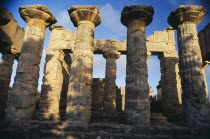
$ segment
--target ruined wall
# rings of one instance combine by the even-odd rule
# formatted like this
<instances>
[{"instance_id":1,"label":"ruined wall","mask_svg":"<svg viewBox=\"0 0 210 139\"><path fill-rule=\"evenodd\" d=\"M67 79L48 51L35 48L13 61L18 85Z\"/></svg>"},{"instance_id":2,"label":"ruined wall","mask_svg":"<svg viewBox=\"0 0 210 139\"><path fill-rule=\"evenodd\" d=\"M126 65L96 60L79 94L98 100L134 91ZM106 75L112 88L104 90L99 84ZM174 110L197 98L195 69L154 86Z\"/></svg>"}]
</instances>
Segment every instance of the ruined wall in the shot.
<instances>
[{"instance_id":1,"label":"ruined wall","mask_svg":"<svg viewBox=\"0 0 210 139\"><path fill-rule=\"evenodd\" d=\"M0 31L3 31L10 39L12 43L12 45L6 46L0 46L1 47L4 47L4 52L5 50L6 49L10 51L15 54L16 54L20 53L23 41L24 34L25 32L23 28L19 26L17 20L15 19L14 18L12 14L5 9L3 7L3 9L6 14L6 15L10 20L10 22L5 25L1 26L0 27ZM0 49L2 52L3 50L0 48Z\"/></svg>"},{"instance_id":2,"label":"ruined wall","mask_svg":"<svg viewBox=\"0 0 210 139\"><path fill-rule=\"evenodd\" d=\"M0 6L1 15L1 19L3 15L4 16L8 19L8 22L4 24L1 24L0 29L0 53L2 53L2 57L0 65L0 116L1 118L4 114L5 110L7 106L8 99L8 95L11 78L12 73L13 69L12 69L15 58L17 59L18 54L20 53L23 41L24 34L25 32L22 27L19 26L11 13L6 10L5 8L1 7Z\"/></svg>"}]
</instances>

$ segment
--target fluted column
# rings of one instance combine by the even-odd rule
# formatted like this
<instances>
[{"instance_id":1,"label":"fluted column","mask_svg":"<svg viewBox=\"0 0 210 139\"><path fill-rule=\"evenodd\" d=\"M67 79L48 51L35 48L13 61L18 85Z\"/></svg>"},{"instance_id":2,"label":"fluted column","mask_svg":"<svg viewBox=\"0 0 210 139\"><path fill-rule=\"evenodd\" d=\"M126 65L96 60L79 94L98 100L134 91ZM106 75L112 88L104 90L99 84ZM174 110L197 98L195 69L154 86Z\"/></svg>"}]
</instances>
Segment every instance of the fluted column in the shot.
<instances>
[{"instance_id":1,"label":"fluted column","mask_svg":"<svg viewBox=\"0 0 210 139\"><path fill-rule=\"evenodd\" d=\"M181 80L182 88L183 92L182 97L183 101L183 113L186 124L191 125L205 123L207 114L206 97L204 76L202 72L202 59L198 39L196 26L201 22L205 14L206 10L201 6L194 6L196 5L186 6L182 5L172 12L168 18L168 22L173 28L178 30L178 36L179 58L179 64Z\"/></svg>"},{"instance_id":2,"label":"fluted column","mask_svg":"<svg viewBox=\"0 0 210 139\"><path fill-rule=\"evenodd\" d=\"M106 58L106 69L105 80L104 97L104 112L108 115L115 115L116 113L116 95L117 91L116 84L115 79L116 81L116 60L120 57L120 53L115 50L113 51L107 52L103 54L104 58Z\"/></svg>"},{"instance_id":3,"label":"fluted column","mask_svg":"<svg viewBox=\"0 0 210 139\"><path fill-rule=\"evenodd\" d=\"M72 6L68 11L71 19L75 27L77 27L77 30L73 54L69 83L67 97L67 98L66 121L77 122L81 122L85 124L89 122L91 114L91 103L92 93L91 88L92 82L93 62L94 40L94 31L95 27L99 25L101 20L100 19L100 15L99 10L97 6Z\"/></svg>"},{"instance_id":4,"label":"fluted column","mask_svg":"<svg viewBox=\"0 0 210 139\"><path fill-rule=\"evenodd\" d=\"M20 14L27 24L24 38L18 65L15 79L13 87L11 91L11 96L8 107L6 115L6 119L10 121L14 124L22 120L28 120L32 118L34 113L36 93L37 93L38 82L39 74L39 66L41 59L45 34L46 27L47 27L56 22L55 18L47 7L42 5L29 5L27 6L21 6L19 9Z\"/></svg>"},{"instance_id":5,"label":"fluted column","mask_svg":"<svg viewBox=\"0 0 210 139\"><path fill-rule=\"evenodd\" d=\"M180 114L181 96L181 83L179 74L178 63L178 52L176 51L172 51L170 52L164 52L164 54L160 56L159 57L160 61L161 73L161 81L162 97L162 101L164 113L167 117L168 121L172 122L176 122L180 118Z\"/></svg>"},{"instance_id":6,"label":"fluted column","mask_svg":"<svg viewBox=\"0 0 210 139\"><path fill-rule=\"evenodd\" d=\"M62 89L63 79L62 64L64 60L65 53L56 46L55 41L54 41L57 36L58 38L58 31L62 31L63 27L59 25L54 25L50 28L52 31L49 44L49 46L46 52L46 61L44 73L43 82L41 93L41 98L39 104L39 109L40 109L36 114L36 119L45 120L59 120L60 118L59 103Z\"/></svg>"},{"instance_id":7,"label":"fluted column","mask_svg":"<svg viewBox=\"0 0 210 139\"><path fill-rule=\"evenodd\" d=\"M5 52L7 53L2 53L2 61L0 63L0 118L2 118L5 112L5 110L7 106L8 99L8 95L10 83L12 73L12 69L15 57L15 55L10 52Z\"/></svg>"},{"instance_id":8,"label":"fluted column","mask_svg":"<svg viewBox=\"0 0 210 139\"><path fill-rule=\"evenodd\" d=\"M150 111L149 92L148 79L147 56L146 40L145 31L145 27L151 23L153 18L152 17L154 13L153 7L144 5L136 5L132 6L125 6L121 14L121 20L122 24L128 28L127 33L127 54L126 77L126 102L125 107L126 119L129 124L136 125L148 125L150 122Z\"/></svg>"}]
</instances>

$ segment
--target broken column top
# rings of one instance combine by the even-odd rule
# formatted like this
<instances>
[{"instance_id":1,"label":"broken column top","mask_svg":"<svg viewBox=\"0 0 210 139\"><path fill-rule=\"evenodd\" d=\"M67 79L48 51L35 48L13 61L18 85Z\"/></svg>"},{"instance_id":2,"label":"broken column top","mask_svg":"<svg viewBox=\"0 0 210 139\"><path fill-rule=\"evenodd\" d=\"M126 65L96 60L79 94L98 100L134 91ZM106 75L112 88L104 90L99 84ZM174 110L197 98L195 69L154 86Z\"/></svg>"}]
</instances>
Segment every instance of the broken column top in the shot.
<instances>
[{"instance_id":1,"label":"broken column top","mask_svg":"<svg viewBox=\"0 0 210 139\"><path fill-rule=\"evenodd\" d=\"M19 9L20 14L24 21L25 19L25 22L29 22L30 19L35 19L42 20L47 23L47 26L49 26L57 22L56 18L54 16L49 9L49 8L43 5L37 4L34 5L20 6Z\"/></svg>"},{"instance_id":2,"label":"broken column top","mask_svg":"<svg viewBox=\"0 0 210 139\"><path fill-rule=\"evenodd\" d=\"M177 29L180 24L188 22L193 23L195 23L197 25L202 21L206 12L206 10L203 6L191 5L180 5L178 8L171 12L168 18L168 23L175 29Z\"/></svg>"},{"instance_id":3,"label":"broken column top","mask_svg":"<svg viewBox=\"0 0 210 139\"><path fill-rule=\"evenodd\" d=\"M145 22L145 26L149 25L152 22L153 18L154 10L152 6L142 5L134 5L130 6L125 6L121 14L121 21L123 25L127 26L130 21L133 20L140 20L144 22Z\"/></svg>"},{"instance_id":4,"label":"broken column top","mask_svg":"<svg viewBox=\"0 0 210 139\"><path fill-rule=\"evenodd\" d=\"M81 21L87 21L91 22L96 26L98 26L101 22L100 14L99 12L99 8L96 6L89 5L85 6L83 6L75 5L68 9L69 14L72 21L75 27L79 27L77 26L79 25Z\"/></svg>"}]
</instances>

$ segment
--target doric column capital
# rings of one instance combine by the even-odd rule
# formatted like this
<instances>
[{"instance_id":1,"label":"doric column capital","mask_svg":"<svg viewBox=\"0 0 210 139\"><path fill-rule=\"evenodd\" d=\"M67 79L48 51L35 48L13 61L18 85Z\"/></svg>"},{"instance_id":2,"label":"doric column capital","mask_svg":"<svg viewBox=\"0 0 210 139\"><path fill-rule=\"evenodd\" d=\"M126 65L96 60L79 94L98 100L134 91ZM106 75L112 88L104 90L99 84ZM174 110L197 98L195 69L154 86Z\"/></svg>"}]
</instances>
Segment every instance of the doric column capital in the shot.
<instances>
[{"instance_id":1,"label":"doric column capital","mask_svg":"<svg viewBox=\"0 0 210 139\"><path fill-rule=\"evenodd\" d=\"M168 18L168 23L175 29L177 29L180 24L187 23L195 23L197 25L202 21L206 12L206 10L203 6L191 5L179 5L181 6L177 8L177 9L170 13L169 17Z\"/></svg>"},{"instance_id":2,"label":"doric column capital","mask_svg":"<svg viewBox=\"0 0 210 139\"><path fill-rule=\"evenodd\" d=\"M89 5L85 6L81 6L75 5L68 9L69 14L72 22L73 22L74 26L77 27L81 24L91 24L95 26L95 27L99 25L101 22L100 14L99 12L99 8L96 6Z\"/></svg>"},{"instance_id":3,"label":"doric column capital","mask_svg":"<svg viewBox=\"0 0 210 139\"><path fill-rule=\"evenodd\" d=\"M121 23L127 27L129 22L131 22L133 20L138 20L142 22L146 26L150 24L152 22L153 18L154 10L152 6L142 5L133 5L131 6L125 6L121 14Z\"/></svg>"},{"instance_id":4,"label":"doric column capital","mask_svg":"<svg viewBox=\"0 0 210 139\"><path fill-rule=\"evenodd\" d=\"M49 9L49 8L43 5L36 4L34 5L20 6L19 8L19 12L23 20L28 23L31 19L33 19L40 20L46 23L47 25L45 26L50 26L58 21L56 19L54 16Z\"/></svg>"},{"instance_id":5,"label":"doric column capital","mask_svg":"<svg viewBox=\"0 0 210 139\"><path fill-rule=\"evenodd\" d=\"M111 51L110 51L103 53L103 56L105 59L109 58L113 58L118 59L120 57L121 53L115 50Z\"/></svg>"}]
</instances>

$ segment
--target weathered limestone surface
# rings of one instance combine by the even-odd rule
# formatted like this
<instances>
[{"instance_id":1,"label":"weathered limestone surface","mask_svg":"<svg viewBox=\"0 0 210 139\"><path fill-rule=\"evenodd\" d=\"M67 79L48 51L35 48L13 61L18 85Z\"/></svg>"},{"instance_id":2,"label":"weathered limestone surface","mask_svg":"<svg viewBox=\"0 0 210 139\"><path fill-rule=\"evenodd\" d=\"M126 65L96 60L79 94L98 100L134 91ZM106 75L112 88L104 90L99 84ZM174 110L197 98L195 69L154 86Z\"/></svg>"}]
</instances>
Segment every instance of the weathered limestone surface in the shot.
<instances>
[{"instance_id":1,"label":"weathered limestone surface","mask_svg":"<svg viewBox=\"0 0 210 139\"><path fill-rule=\"evenodd\" d=\"M92 87L92 106L91 104L92 111L95 111L102 112L104 107L104 95L105 79L103 78L93 78Z\"/></svg>"},{"instance_id":2,"label":"weathered limestone surface","mask_svg":"<svg viewBox=\"0 0 210 139\"><path fill-rule=\"evenodd\" d=\"M154 34L151 35L147 37L147 41L148 41L146 45L147 47L148 58L152 55L158 55L160 60L161 74L161 83L160 81L161 87L161 98L163 106L164 113L167 117L169 121L176 121L180 112L181 96L181 83L179 74L178 63L178 55L176 50L175 49L174 31L176 31L172 28L170 27L168 28L167 28L162 31L154 31Z\"/></svg>"},{"instance_id":3,"label":"weathered limestone surface","mask_svg":"<svg viewBox=\"0 0 210 139\"><path fill-rule=\"evenodd\" d=\"M169 24L174 28L178 30L179 54L179 64L181 80L182 88L183 92L182 96L183 108L183 113L185 122L189 125L193 125L205 123L206 119L208 115L207 106L205 87L204 76L202 72L202 64L203 66L202 59L198 39L196 27L202 20L206 11L202 6L195 6L191 5L189 6L185 6L181 5L180 7L173 11L170 15L168 19Z\"/></svg>"},{"instance_id":4,"label":"weathered limestone surface","mask_svg":"<svg viewBox=\"0 0 210 139\"><path fill-rule=\"evenodd\" d=\"M100 15L99 10L97 6L72 6L68 11L71 19L75 27L78 27L77 30L74 48L73 55L71 70L69 83L68 90L67 98L66 121L79 122L86 124L89 122L91 114L91 100L92 94L91 90L92 80L93 62L94 40L94 30L96 26L100 24Z\"/></svg>"},{"instance_id":5,"label":"weathered limestone surface","mask_svg":"<svg viewBox=\"0 0 210 139\"><path fill-rule=\"evenodd\" d=\"M2 14L1 18L2 17L6 17L9 19L9 23L8 21L7 24L0 26L0 51L2 54L2 61L0 64L0 117L2 117L3 116L7 105L8 99L8 94L10 83L12 73L12 69L15 57L17 57L17 56L20 51L20 47L21 49L24 33L24 29L19 26L18 26L17 22L14 18L11 13L4 8L2 8L1 6L0 11Z\"/></svg>"},{"instance_id":6,"label":"weathered limestone surface","mask_svg":"<svg viewBox=\"0 0 210 139\"><path fill-rule=\"evenodd\" d=\"M202 56L203 62L208 61L209 63L210 59L210 39L209 41L210 35L210 23L206 26L205 27L205 28L198 33L200 47Z\"/></svg>"},{"instance_id":7,"label":"weathered limestone surface","mask_svg":"<svg viewBox=\"0 0 210 139\"><path fill-rule=\"evenodd\" d=\"M0 16L1 14L0 19L0 26L5 25L11 21L10 17L9 19L7 15L7 11L4 7L0 7Z\"/></svg>"},{"instance_id":8,"label":"weathered limestone surface","mask_svg":"<svg viewBox=\"0 0 210 139\"><path fill-rule=\"evenodd\" d=\"M63 84L65 81L65 77L68 83L69 72L68 68L69 68L64 59L65 55L65 54L61 48L60 50L60 45L58 44L67 44L64 40L60 40L58 39L62 37L62 32L61 34L57 33L61 30L63 31L63 27L59 25L53 25L51 28L52 31L50 39L49 46L46 52L46 61L44 73L45 75L43 78L43 82L41 95L41 99L39 103L39 107L40 109L38 113L36 114L36 118L42 120L59 120L60 118L60 107L61 93L63 88ZM65 98L63 98L61 102L65 102ZM62 93L66 95L67 92Z\"/></svg>"},{"instance_id":9,"label":"weathered limestone surface","mask_svg":"<svg viewBox=\"0 0 210 139\"><path fill-rule=\"evenodd\" d=\"M28 120L32 118L34 113L35 103L35 96L37 92L39 73L39 66L42 54L43 45L44 41L46 27L50 26L56 22L55 18L47 7L42 5L30 5L26 6L20 6L19 11L21 16L27 23L27 25L20 56L16 74L15 81L13 87L11 91L11 96L8 107L6 115L6 120L11 121L13 125L23 120Z\"/></svg>"},{"instance_id":10,"label":"weathered limestone surface","mask_svg":"<svg viewBox=\"0 0 210 139\"><path fill-rule=\"evenodd\" d=\"M172 51L170 52L165 52L163 55L159 56L160 61L161 73L161 86L162 104L164 112L164 113L167 117L168 121L176 122L180 117L181 105L182 104L181 99L181 92L182 94L181 86L181 82L179 74L178 63L178 54L176 51Z\"/></svg>"},{"instance_id":11,"label":"weathered limestone surface","mask_svg":"<svg viewBox=\"0 0 210 139\"><path fill-rule=\"evenodd\" d=\"M67 52L65 52L64 60L62 64L63 81L62 89L59 103L60 118L61 120L65 120L66 108L67 94L69 82L71 68L71 64L72 60L70 54Z\"/></svg>"},{"instance_id":12,"label":"weathered limestone surface","mask_svg":"<svg viewBox=\"0 0 210 139\"><path fill-rule=\"evenodd\" d=\"M10 53L3 53L2 57L2 61L0 63L0 118L2 118L4 114L5 110L7 106L8 96L9 87L12 71L12 67L14 62L15 56L14 54Z\"/></svg>"},{"instance_id":13,"label":"weathered limestone surface","mask_svg":"<svg viewBox=\"0 0 210 139\"><path fill-rule=\"evenodd\" d=\"M147 63L147 51L146 44L145 27L152 22L152 17L154 13L153 7L149 6L141 5L136 5L132 6L125 6L121 14L121 20L122 24L128 28L127 35L128 35L127 50L126 83L126 102L125 107L126 119L129 124L136 125L148 125L150 122L150 113L149 90L148 82Z\"/></svg>"},{"instance_id":14,"label":"weathered limestone surface","mask_svg":"<svg viewBox=\"0 0 210 139\"><path fill-rule=\"evenodd\" d=\"M125 87L119 87L118 90L119 95L118 93L117 96L117 110L120 111L124 111L125 109Z\"/></svg>"},{"instance_id":15,"label":"weathered limestone surface","mask_svg":"<svg viewBox=\"0 0 210 139\"><path fill-rule=\"evenodd\" d=\"M104 53L103 55L106 60L106 65L105 80L104 97L104 112L109 115L115 115L116 113L116 97L117 89L115 81L116 79L116 69L117 71L116 64L116 60L120 57L120 53L118 52L116 46L114 45L116 44L111 41L110 41L107 46L108 46L109 50Z\"/></svg>"},{"instance_id":16,"label":"weathered limestone surface","mask_svg":"<svg viewBox=\"0 0 210 139\"><path fill-rule=\"evenodd\" d=\"M208 91L208 87L206 79L206 75L205 70L208 66L210 63L210 39L209 41L210 35L210 23L206 26L205 27L205 28L198 33L199 41L201 52L203 63L203 72L205 85L206 89L205 87L206 93L206 97L208 100L209 96Z\"/></svg>"},{"instance_id":17,"label":"weathered limestone surface","mask_svg":"<svg viewBox=\"0 0 210 139\"><path fill-rule=\"evenodd\" d=\"M167 28L162 31L153 31L155 32L151 35L147 37L147 41L146 45L147 49L148 57L151 55L159 55L160 53L167 52L176 51L175 48L174 31L175 31L172 27L168 27L170 28Z\"/></svg>"}]
</instances>

